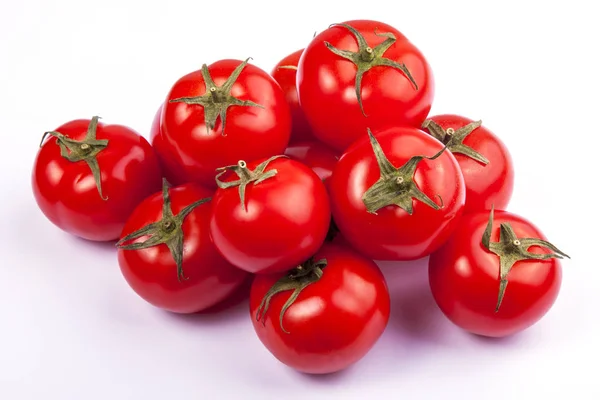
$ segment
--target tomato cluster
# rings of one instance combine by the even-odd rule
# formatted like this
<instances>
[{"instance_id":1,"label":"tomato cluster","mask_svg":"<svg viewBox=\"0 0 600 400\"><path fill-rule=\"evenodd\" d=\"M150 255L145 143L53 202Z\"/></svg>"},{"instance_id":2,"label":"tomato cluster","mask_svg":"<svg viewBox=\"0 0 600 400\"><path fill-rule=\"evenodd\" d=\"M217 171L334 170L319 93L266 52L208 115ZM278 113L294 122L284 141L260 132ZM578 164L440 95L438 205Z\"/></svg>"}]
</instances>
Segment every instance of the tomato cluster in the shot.
<instances>
[{"instance_id":1,"label":"tomato cluster","mask_svg":"<svg viewBox=\"0 0 600 400\"><path fill-rule=\"evenodd\" d=\"M142 300L173 313L198 313L228 301L250 282L249 312L257 337L279 361L307 374L337 372L360 360L375 345L388 324L391 309L389 288L376 260L406 261L429 257L430 288L436 303L449 320L466 331L485 336L507 336L535 324L551 307L561 287L561 258L568 256L546 240L542 232L524 217L505 211L513 192L514 169L508 149L482 122L459 115L430 115L434 94L433 73L423 53L396 28L378 21L360 20L334 24L312 38L305 48L289 53L269 73L246 60L223 59L188 74L175 81L156 113L148 139L126 126L102 124L98 117L68 122L45 134L35 161L32 183L36 201L45 216L60 229L88 240L116 242L118 264L125 280Z\"/></svg>"}]
</instances>

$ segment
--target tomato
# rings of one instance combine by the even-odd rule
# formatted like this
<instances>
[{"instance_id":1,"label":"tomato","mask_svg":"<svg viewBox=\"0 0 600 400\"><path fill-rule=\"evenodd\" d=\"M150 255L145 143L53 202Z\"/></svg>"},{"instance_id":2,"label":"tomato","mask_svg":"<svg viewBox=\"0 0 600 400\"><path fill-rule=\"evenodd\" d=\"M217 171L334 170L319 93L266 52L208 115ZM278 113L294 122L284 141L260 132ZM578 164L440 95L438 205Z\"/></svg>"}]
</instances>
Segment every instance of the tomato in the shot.
<instances>
[{"instance_id":1,"label":"tomato","mask_svg":"<svg viewBox=\"0 0 600 400\"><path fill-rule=\"evenodd\" d=\"M346 247L326 243L309 261L286 273L255 276L250 295L250 311L255 331L260 340L276 359L290 367L305 373L320 374L336 372L346 368L362 359L378 341L388 323L390 314L390 297L384 277L375 263Z\"/></svg>"},{"instance_id":2,"label":"tomato","mask_svg":"<svg viewBox=\"0 0 600 400\"><path fill-rule=\"evenodd\" d=\"M332 150L323 144L315 140L309 141L297 142L288 146L284 154L295 160L299 161L308 166L325 182L330 177L337 162L338 158Z\"/></svg>"},{"instance_id":3,"label":"tomato","mask_svg":"<svg viewBox=\"0 0 600 400\"><path fill-rule=\"evenodd\" d=\"M496 211L492 209L464 215L459 226L452 237L439 249L429 257L429 280L434 299L443 313L456 325L474 334L492 337L499 337L511 335L530 327L542 318L552 306L558 295L562 278L562 271L559 259L568 256L546 241L545 237L537 227L521 216L504 211Z\"/></svg>"},{"instance_id":4,"label":"tomato","mask_svg":"<svg viewBox=\"0 0 600 400\"><path fill-rule=\"evenodd\" d=\"M221 257L210 240L209 227L211 206L210 202L213 191L192 183L169 188L165 180L162 192L156 193L144 200L135 210L127 221L118 244L118 262L124 278L137 295L154 306L175 313L193 313L206 310L220 303L236 293L248 277L247 273L234 267Z\"/></svg>"},{"instance_id":5,"label":"tomato","mask_svg":"<svg viewBox=\"0 0 600 400\"><path fill-rule=\"evenodd\" d=\"M239 159L252 160L283 153L290 139L291 125L291 113L283 91L276 81L265 71L245 61L231 60L219 60L209 66L203 65L201 70L192 72L182 77L172 86L163 109L161 128L164 139L178 156L182 167L191 180L216 189L215 170L221 166L236 163Z\"/></svg>"},{"instance_id":6,"label":"tomato","mask_svg":"<svg viewBox=\"0 0 600 400\"><path fill-rule=\"evenodd\" d=\"M161 187L161 172L158 160L149 142L142 136L131 128L122 125L112 124L108 125L98 122L99 116L91 119L79 119L68 122L60 126L54 131L45 134L34 162L32 177L32 188L35 199L44 216L57 227L70 234L92 241L111 241L117 239L129 215L140 201Z\"/></svg>"},{"instance_id":7,"label":"tomato","mask_svg":"<svg viewBox=\"0 0 600 400\"><path fill-rule=\"evenodd\" d=\"M292 119L292 127L290 143L296 143L314 139L310 126L299 103L296 82L296 73L300 57L304 49L300 49L288 55L278 62L271 72L272 76L279 84L284 92L291 111Z\"/></svg>"},{"instance_id":8,"label":"tomato","mask_svg":"<svg viewBox=\"0 0 600 400\"><path fill-rule=\"evenodd\" d=\"M419 129L410 127L396 127L379 132L375 136L369 131L342 155L328 183L330 192L333 217L341 233L350 244L366 256L376 260L409 260L421 258L431 253L449 238L463 212L465 199L464 181L457 162L453 155L442 146L440 142Z\"/></svg>"},{"instance_id":9,"label":"tomato","mask_svg":"<svg viewBox=\"0 0 600 400\"><path fill-rule=\"evenodd\" d=\"M363 136L367 128L377 131L394 126L407 126L420 127L430 111L434 95L434 83L432 71L426 59L419 49L395 28L384 23L370 20L356 20L333 25L316 36L303 52L298 65L297 82L299 101L316 138L341 152L357 139Z\"/></svg>"},{"instance_id":10,"label":"tomato","mask_svg":"<svg viewBox=\"0 0 600 400\"><path fill-rule=\"evenodd\" d=\"M316 252L325 240L328 230L331 217L328 195L324 184L312 170L301 163L283 156L277 156L264 160L258 160L247 164L242 160L236 165L222 168L217 178L220 186L214 197L210 229L213 242L224 258L237 267L252 273L273 273L287 270L304 261ZM236 172L223 180L220 178L229 171Z\"/></svg>"},{"instance_id":11,"label":"tomato","mask_svg":"<svg viewBox=\"0 0 600 400\"><path fill-rule=\"evenodd\" d=\"M451 114L431 116L422 126L444 144L448 144L448 149L455 155L464 177L466 189L466 197L465 212L473 212L481 210L489 210L493 205L499 209L506 209L512 195L514 183L514 170L511 155L502 141L479 121L475 121L462 116Z\"/></svg>"}]
</instances>

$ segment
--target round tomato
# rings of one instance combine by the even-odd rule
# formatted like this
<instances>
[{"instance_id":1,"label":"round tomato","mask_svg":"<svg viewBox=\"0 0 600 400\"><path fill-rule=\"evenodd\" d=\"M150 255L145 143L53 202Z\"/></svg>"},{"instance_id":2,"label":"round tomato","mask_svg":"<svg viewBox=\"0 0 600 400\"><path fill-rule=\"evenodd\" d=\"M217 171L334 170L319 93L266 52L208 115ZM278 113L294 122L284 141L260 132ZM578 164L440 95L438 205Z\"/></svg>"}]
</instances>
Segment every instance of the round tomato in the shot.
<instances>
[{"instance_id":1,"label":"round tomato","mask_svg":"<svg viewBox=\"0 0 600 400\"><path fill-rule=\"evenodd\" d=\"M330 177L337 162L338 158L332 150L318 141L313 140L309 141L297 142L288 146L284 154L308 166L325 182Z\"/></svg>"},{"instance_id":2,"label":"round tomato","mask_svg":"<svg viewBox=\"0 0 600 400\"><path fill-rule=\"evenodd\" d=\"M205 310L218 304L234 294L244 283L249 274L236 268L221 257L211 242L209 234L210 208L211 197L214 191L190 183L176 187L169 188L165 180L162 193L155 193L143 201L134 211L124 227L118 246L118 260L122 274L133 290L147 302L159 308L176 313L193 313Z\"/></svg>"},{"instance_id":3,"label":"round tomato","mask_svg":"<svg viewBox=\"0 0 600 400\"><path fill-rule=\"evenodd\" d=\"M489 210L493 205L499 209L505 209L511 199L514 183L514 172L512 159L508 150L501 140L488 129L482 125L482 121L474 121L462 116L450 114L432 116L424 122L423 128L429 131L431 135L442 142L454 155L458 162L464 177L466 189L466 197L465 212L473 212L483 210Z\"/></svg>"},{"instance_id":4,"label":"round tomato","mask_svg":"<svg viewBox=\"0 0 600 400\"><path fill-rule=\"evenodd\" d=\"M137 132L123 125L106 125L98 121L100 117L90 119L74 120L61 125L54 131L46 132L34 162L32 177L32 188L35 199L43 214L56 226L66 232L85 239L96 241L111 241L117 239L130 213L147 196L160 189L161 183L161 172L158 160L149 142Z\"/></svg>"},{"instance_id":5,"label":"round tomato","mask_svg":"<svg viewBox=\"0 0 600 400\"><path fill-rule=\"evenodd\" d=\"M434 83L431 68L422 53L400 32L392 26L380 22L368 20L357 20L333 25L315 37L303 52L298 65L297 82L299 101L315 136L323 142L340 151L345 150L350 144L363 135L368 127L375 131L394 126L409 126L420 127L430 111L434 95Z\"/></svg>"},{"instance_id":6,"label":"round tomato","mask_svg":"<svg viewBox=\"0 0 600 400\"><path fill-rule=\"evenodd\" d=\"M327 243L308 261L286 273L255 276L250 295L250 311L255 331L259 339L278 360L290 367L306 373L319 374L336 372L346 368L362 359L378 341L388 323L390 314L390 297L384 277L374 262L345 247Z\"/></svg>"},{"instance_id":7,"label":"round tomato","mask_svg":"<svg viewBox=\"0 0 600 400\"><path fill-rule=\"evenodd\" d=\"M307 259L318 250L325 240L328 230L331 216L328 195L324 184L310 168L294 160L284 157L277 156L264 160L258 160L248 164L241 160L237 165L222 168L217 178L220 187L214 196L210 230L215 246L225 258L237 267L252 273L273 273L287 270ZM229 171L236 172L224 180L220 180L221 176Z\"/></svg>"},{"instance_id":8,"label":"round tomato","mask_svg":"<svg viewBox=\"0 0 600 400\"><path fill-rule=\"evenodd\" d=\"M365 255L376 260L412 260L428 255L446 241L456 226L464 208L465 196L464 181L457 162L453 155L442 146L440 142L419 129L408 127L397 127L379 132L375 137L370 131L349 148L339 160L328 183L334 220L345 239Z\"/></svg>"},{"instance_id":9,"label":"round tomato","mask_svg":"<svg viewBox=\"0 0 600 400\"><path fill-rule=\"evenodd\" d=\"M492 209L464 215L459 226L450 240L429 257L429 278L432 294L441 311L456 325L474 334L493 337L507 336L526 329L541 319L551 307L556 299L561 285L562 273L559 258L569 257L549 243L539 229L529 221L520 216L504 211L496 211Z\"/></svg>"},{"instance_id":10,"label":"round tomato","mask_svg":"<svg viewBox=\"0 0 600 400\"><path fill-rule=\"evenodd\" d=\"M290 143L300 142L314 139L310 126L299 104L296 82L296 73L299 59L303 51L303 49L294 52L285 57L276 64L271 73L273 77L280 85L284 92L291 111L292 119L292 129Z\"/></svg>"},{"instance_id":11,"label":"round tomato","mask_svg":"<svg viewBox=\"0 0 600 400\"><path fill-rule=\"evenodd\" d=\"M216 189L215 170L221 166L236 163L239 159L253 160L283 153L290 139L291 125L290 109L282 89L268 73L246 61L230 60L220 60L208 66L203 65L201 70L190 73L182 77L174 84L169 93L163 109L161 128L164 139L177 155L188 177L208 187Z\"/></svg>"}]
</instances>

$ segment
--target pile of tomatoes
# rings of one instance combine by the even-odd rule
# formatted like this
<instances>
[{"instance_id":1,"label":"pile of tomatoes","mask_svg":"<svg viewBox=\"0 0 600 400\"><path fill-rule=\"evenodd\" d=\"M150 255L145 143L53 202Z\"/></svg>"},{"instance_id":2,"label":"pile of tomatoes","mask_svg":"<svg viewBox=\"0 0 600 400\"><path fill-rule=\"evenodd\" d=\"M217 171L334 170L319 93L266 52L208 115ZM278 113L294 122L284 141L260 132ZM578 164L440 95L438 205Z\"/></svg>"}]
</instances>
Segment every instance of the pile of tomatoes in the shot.
<instances>
[{"instance_id":1,"label":"pile of tomatoes","mask_svg":"<svg viewBox=\"0 0 600 400\"><path fill-rule=\"evenodd\" d=\"M375 345L389 322L391 303L386 281L375 260L403 261L429 257L429 284L436 303L449 320L470 333L496 337L514 334L536 323L553 305L561 285L561 258L568 256L546 240L542 232L524 217L505 211L513 191L514 171L508 148L482 122L459 115L429 115L434 97L433 71L421 51L397 29L379 21L357 20L332 25L311 39L305 48L285 56L269 73L252 64L251 59L221 59L177 79L156 114L148 140L127 126L103 123L98 117L70 121L45 134L34 164L32 184L38 207L51 222L66 232L93 241L115 241L119 268L133 291L151 305L175 313L198 313L224 304L249 285L249 316L260 340L278 361L306 373L328 373L341 370L360 360Z\"/></svg>"}]
</instances>

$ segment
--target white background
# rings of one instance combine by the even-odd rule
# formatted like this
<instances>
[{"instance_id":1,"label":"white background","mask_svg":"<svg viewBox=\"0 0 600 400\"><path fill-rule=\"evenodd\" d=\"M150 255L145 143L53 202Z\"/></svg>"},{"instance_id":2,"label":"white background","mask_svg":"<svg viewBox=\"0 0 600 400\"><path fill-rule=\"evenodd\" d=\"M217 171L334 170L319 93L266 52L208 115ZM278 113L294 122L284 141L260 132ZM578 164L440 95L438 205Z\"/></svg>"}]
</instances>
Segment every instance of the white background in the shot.
<instances>
[{"instance_id":1,"label":"white background","mask_svg":"<svg viewBox=\"0 0 600 400\"><path fill-rule=\"evenodd\" d=\"M93 400L98 399L366 399L537 399L548 395L599 400L600 266L598 259L598 225L599 77L597 15L589 1L542 2L521 0L499 2L467 1L321 1L311 8L303 2L217 1L2 1L0 8L0 266L0 398L8 400L35 399ZM41 134L69 120L100 115L105 122L125 123L147 136L154 113L172 84L180 76L220 58L252 58L255 64L269 71L282 56L305 46L314 33L333 23L357 18L379 19L397 27L426 54L434 71L437 87L433 113L457 113L478 119L501 137L513 153L517 183L509 209L535 222L557 246L573 257L564 262L564 283L557 303L539 324L516 336L501 340L484 340L466 334L451 325L436 308L427 288L425 260L407 265L383 265L393 295L393 313L387 332L364 360L341 374L318 378L301 375L276 362L254 335L245 303L221 316L183 318L155 310L135 296L121 277L112 245L92 244L66 235L46 221L33 200L30 183L31 168Z\"/></svg>"}]
</instances>

